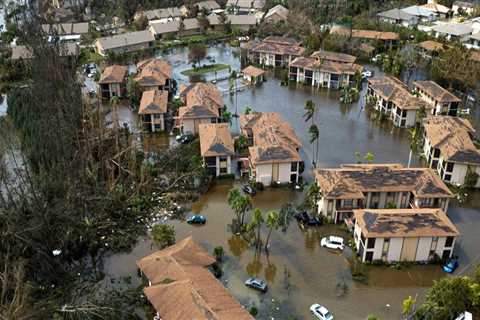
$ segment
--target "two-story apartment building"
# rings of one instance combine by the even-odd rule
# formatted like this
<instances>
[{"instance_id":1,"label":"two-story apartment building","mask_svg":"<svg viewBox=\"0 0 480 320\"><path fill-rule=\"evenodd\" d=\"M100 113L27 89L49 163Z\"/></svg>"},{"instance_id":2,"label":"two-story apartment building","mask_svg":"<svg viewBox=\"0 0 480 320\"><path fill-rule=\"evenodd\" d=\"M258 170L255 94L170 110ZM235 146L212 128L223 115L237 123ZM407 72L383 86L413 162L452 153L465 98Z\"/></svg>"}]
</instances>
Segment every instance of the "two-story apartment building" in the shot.
<instances>
[{"instance_id":1,"label":"two-story apartment building","mask_svg":"<svg viewBox=\"0 0 480 320\"><path fill-rule=\"evenodd\" d=\"M278 113L271 112L265 113L256 112L249 114L240 116L240 123L242 135L244 135L249 143L249 161L251 177L256 181L268 186L274 183L298 183L301 172L301 158L299 154L299 150L302 145L295 133L293 127L288 123L282 120Z\"/></svg>"},{"instance_id":2,"label":"two-story apartment building","mask_svg":"<svg viewBox=\"0 0 480 320\"><path fill-rule=\"evenodd\" d=\"M168 97L168 91L150 90L143 92L140 104L138 113L141 119L144 129L150 132L156 132L165 130L165 115L167 111Z\"/></svg>"},{"instance_id":3,"label":"two-story apartment building","mask_svg":"<svg viewBox=\"0 0 480 320\"><path fill-rule=\"evenodd\" d=\"M172 87L172 67L167 61L160 59L152 58L154 59L148 59L141 61L136 65L137 69L137 74L134 79L140 87L142 91L149 90L163 90L170 91Z\"/></svg>"},{"instance_id":4,"label":"two-story apartment building","mask_svg":"<svg viewBox=\"0 0 480 320\"><path fill-rule=\"evenodd\" d=\"M109 99L113 97L123 97L126 93L126 85L128 72L128 68L125 66L115 65L105 67L102 73L99 82L100 96L104 99Z\"/></svg>"},{"instance_id":5,"label":"two-story apartment building","mask_svg":"<svg viewBox=\"0 0 480 320\"><path fill-rule=\"evenodd\" d=\"M121 54L141 50L147 49L153 46L153 43L155 39L151 32L148 30L143 30L141 31L137 31L120 34L106 37L98 38L95 42L95 49L98 54L105 56L110 52L116 54Z\"/></svg>"},{"instance_id":6,"label":"two-story apartment building","mask_svg":"<svg viewBox=\"0 0 480 320\"><path fill-rule=\"evenodd\" d=\"M314 173L317 185L320 189L320 199L318 203L318 214L330 218L336 223L340 222L351 217L353 210L367 208L371 209L394 208L440 208L446 211L449 204L449 199L453 197L452 193L441 179L436 175L435 171L429 168L405 168L399 164L360 164L358 165L343 165L339 168L324 168L316 169Z\"/></svg>"},{"instance_id":7,"label":"two-story apartment building","mask_svg":"<svg viewBox=\"0 0 480 320\"><path fill-rule=\"evenodd\" d=\"M231 166L231 161L234 154L234 143L230 131L228 123L204 123L199 125L200 153L202 157L208 173L215 176L218 176L232 173Z\"/></svg>"},{"instance_id":8,"label":"two-story apartment building","mask_svg":"<svg viewBox=\"0 0 480 320\"><path fill-rule=\"evenodd\" d=\"M289 80L317 87L324 87L337 89L344 86L351 86L355 85L355 75L361 73L363 69L362 65L355 64L356 57L350 55L322 50L314 52L310 57L298 57L289 64Z\"/></svg>"},{"instance_id":9,"label":"two-story apartment building","mask_svg":"<svg viewBox=\"0 0 480 320\"><path fill-rule=\"evenodd\" d=\"M199 130L199 125L202 123L217 123L225 106L222 94L215 85L208 83L194 83L188 86L181 85L179 89L180 93L180 98L184 104L184 106L180 107L176 119L176 127L180 129L181 132L186 133L198 134Z\"/></svg>"},{"instance_id":10,"label":"two-story apartment building","mask_svg":"<svg viewBox=\"0 0 480 320\"><path fill-rule=\"evenodd\" d=\"M456 238L459 236L459 232L442 209L430 208L408 208L404 209L364 209L354 210L354 239L356 251L362 262L384 261L389 263L402 261L409 262L428 262L433 260L437 257L446 260L452 257Z\"/></svg>"},{"instance_id":11,"label":"two-story apartment building","mask_svg":"<svg viewBox=\"0 0 480 320\"><path fill-rule=\"evenodd\" d=\"M417 111L423 106L429 111L430 106L419 98L411 94L407 86L402 81L395 77L391 76L381 76L368 79L367 97L367 101L370 100L376 110L386 115L393 123L397 127L413 127L417 121L422 120L417 118Z\"/></svg>"},{"instance_id":12,"label":"two-story apartment building","mask_svg":"<svg viewBox=\"0 0 480 320\"><path fill-rule=\"evenodd\" d=\"M441 179L449 183L456 185L463 185L468 174L480 174L480 151L477 149L472 140L475 134L475 130L471 123L466 119L457 117L443 116L438 116L429 118L424 121L424 144L423 151L429 166L437 171ZM480 181L477 181L474 186L480 188Z\"/></svg>"},{"instance_id":13,"label":"two-story apartment building","mask_svg":"<svg viewBox=\"0 0 480 320\"><path fill-rule=\"evenodd\" d=\"M456 116L460 105L461 101L458 97L454 95L433 81L428 80L426 81L415 81L413 82L415 90L418 94L420 98L428 104L431 108L431 114L436 115L443 115Z\"/></svg>"},{"instance_id":14,"label":"two-story apartment building","mask_svg":"<svg viewBox=\"0 0 480 320\"><path fill-rule=\"evenodd\" d=\"M259 65L277 67L286 67L296 58L303 55L305 49L301 47L299 42L292 38L274 36L270 36L259 42L249 42L242 47L247 50L247 58L255 64Z\"/></svg>"}]
</instances>

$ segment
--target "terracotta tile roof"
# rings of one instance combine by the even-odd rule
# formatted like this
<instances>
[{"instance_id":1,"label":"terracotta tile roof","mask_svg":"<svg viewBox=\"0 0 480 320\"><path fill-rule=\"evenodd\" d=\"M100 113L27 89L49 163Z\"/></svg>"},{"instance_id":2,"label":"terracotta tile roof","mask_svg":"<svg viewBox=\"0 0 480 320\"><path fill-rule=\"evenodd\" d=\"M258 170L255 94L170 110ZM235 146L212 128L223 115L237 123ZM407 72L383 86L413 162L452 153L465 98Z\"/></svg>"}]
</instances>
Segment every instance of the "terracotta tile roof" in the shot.
<instances>
[{"instance_id":1,"label":"terracotta tile roof","mask_svg":"<svg viewBox=\"0 0 480 320\"><path fill-rule=\"evenodd\" d=\"M426 4L420 6L420 7L436 13L440 13L445 14L449 12L450 10L449 8L440 4L436 3L428 3Z\"/></svg>"},{"instance_id":2,"label":"terracotta tile roof","mask_svg":"<svg viewBox=\"0 0 480 320\"><path fill-rule=\"evenodd\" d=\"M422 42L418 43L418 46L428 51L436 51L438 52L446 49L448 46L439 42L430 40L429 40Z\"/></svg>"},{"instance_id":3,"label":"terracotta tile roof","mask_svg":"<svg viewBox=\"0 0 480 320\"><path fill-rule=\"evenodd\" d=\"M293 127L288 123L283 121L278 113L271 112L267 113L261 113L258 112L247 115L240 115L240 126L244 134L253 136L253 146L249 148L250 160L253 165L265 163L275 163L301 161L301 157L297 151L302 145L295 133Z\"/></svg>"},{"instance_id":4,"label":"terracotta tile roof","mask_svg":"<svg viewBox=\"0 0 480 320\"><path fill-rule=\"evenodd\" d=\"M140 86L161 86L165 85L166 81L172 77L172 67L167 61L159 59L154 58L141 61L137 65L137 69L138 73L135 79Z\"/></svg>"},{"instance_id":5,"label":"terracotta tile roof","mask_svg":"<svg viewBox=\"0 0 480 320\"><path fill-rule=\"evenodd\" d=\"M417 198L444 197L453 197L453 195L446 185L435 173L432 169L426 168L404 168L399 164L389 164L379 165L375 164L373 165L345 165L338 168L324 168L315 170L315 177L324 197L328 198L343 199L363 199L365 196L365 192L412 192Z\"/></svg>"},{"instance_id":6,"label":"terracotta tile roof","mask_svg":"<svg viewBox=\"0 0 480 320\"><path fill-rule=\"evenodd\" d=\"M298 44L300 43L291 38L280 37L276 36L269 36L262 41L257 43L250 44L250 50L254 52L259 52L275 54L289 55L300 56L304 53L305 49Z\"/></svg>"},{"instance_id":7,"label":"terracotta tile roof","mask_svg":"<svg viewBox=\"0 0 480 320\"><path fill-rule=\"evenodd\" d=\"M226 123L219 123L215 124L199 124L199 132L201 155L203 157L217 156L234 155L234 143L230 131L229 125Z\"/></svg>"},{"instance_id":8,"label":"terracotta tile roof","mask_svg":"<svg viewBox=\"0 0 480 320\"><path fill-rule=\"evenodd\" d=\"M249 314L228 292L207 268L216 261L204 248L193 241L191 236L174 245L137 261L138 266L153 285L144 289L145 294L150 302L164 320L189 320L193 319L204 320L218 319L233 320L254 320Z\"/></svg>"},{"instance_id":9,"label":"terracotta tile roof","mask_svg":"<svg viewBox=\"0 0 480 320\"><path fill-rule=\"evenodd\" d=\"M263 69L255 67L250 65L242 70L243 74L249 75L250 76L257 77L265 73L265 72Z\"/></svg>"},{"instance_id":10,"label":"terracotta tile roof","mask_svg":"<svg viewBox=\"0 0 480 320\"><path fill-rule=\"evenodd\" d=\"M179 112L178 119L194 118L217 117L220 115L218 110L224 106L224 102L222 94L215 85L208 83L195 83L188 86L180 86L180 97L184 103L186 105L179 108Z\"/></svg>"},{"instance_id":11,"label":"terracotta tile roof","mask_svg":"<svg viewBox=\"0 0 480 320\"><path fill-rule=\"evenodd\" d=\"M320 50L312 53L311 57L318 59L322 59L328 61L343 63L353 63L356 61L356 57L354 56L342 53L335 52L322 50Z\"/></svg>"},{"instance_id":12,"label":"terracotta tile roof","mask_svg":"<svg viewBox=\"0 0 480 320\"><path fill-rule=\"evenodd\" d=\"M323 62L311 57L298 57L290 63L290 66L307 69L314 70L318 70L321 72L336 74L348 74L352 75L358 72L362 72L363 66L357 64L351 63L342 63L330 61L327 60Z\"/></svg>"},{"instance_id":13,"label":"terracotta tile roof","mask_svg":"<svg viewBox=\"0 0 480 320\"><path fill-rule=\"evenodd\" d=\"M399 34L394 32L387 32L371 30L365 30L353 29L351 35L354 38L360 38L376 40L399 40Z\"/></svg>"},{"instance_id":14,"label":"terracotta tile roof","mask_svg":"<svg viewBox=\"0 0 480 320\"><path fill-rule=\"evenodd\" d=\"M141 114L153 114L166 113L167 111L168 95L168 91L150 90L143 92L138 113Z\"/></svg>"},{"instance_id":15,"label":"terracotta tile roof","mask_svg":"<svg viewBox=\"0 0 480 320\"><path fill-rule=\"evenodd\" d=\"M427 108L431 108L431 106L427 105L424 101L417 97L411 94L408 88L402 81L395 77L391 76L381 76L377 77L373 77L368 80L370 87L374 90L376 94L380 95L385 100L393 102L398 108L406 110L413 110L418 109L422 106L425 106Z\"/></svg>"},{"instance_id":16,"label":"terracotta tile roof","mask_svg":"<svg viewBox=\"0 0 480 320\"><path fill-rule=\"evenodd\" d=\"M453 102L461 102L461 100L457 97L433 81L428 80L426 81L414 81L413 83L416 88L420 89L436 100L438 102L444 103Z\"/></svg>"},{"instance_id":17,"label":"terracotta tile roof","mask_svg":"<svg viewBox=\"0 0 480 320\"><path fill-rule=\"evenodd\" d=\"M459 236L459 231L447 216L443 210L439 209L360 209L362 210L353 210L356 222L361 229L364 236L368 238L385 237L385 238L396 237L438 237Z\"/></svg>"},{"instance_id":18,"label":"terracotta tile roof","mask_svg":"<svg viewBox=\"0 0 480 320\"><path fill-rule=\"evenodd\" d=\"M126 66L117 65L113 65L111 66L107 66L103 71L100 78L99 82L100 84L121 83L125 82L127 77L128 69Z\"/></svg>"},{"instance_id":19,"label":"terracotta tile roof","mask_svg":"<svg viewBox=\"0 0 480 320\"><path fill-rule=\"evenodd\" d=\"M472 164L476 165L480 164L480 152L475 146L471 137L475 134L475 130L469 121L463 118L446 116L437 116L435 117L431 117L425 120L424 125L426 137L430 140L430 144L435 148L439 149L443 158L447 161L452 162Z\"/></svg>"}]
</instances>

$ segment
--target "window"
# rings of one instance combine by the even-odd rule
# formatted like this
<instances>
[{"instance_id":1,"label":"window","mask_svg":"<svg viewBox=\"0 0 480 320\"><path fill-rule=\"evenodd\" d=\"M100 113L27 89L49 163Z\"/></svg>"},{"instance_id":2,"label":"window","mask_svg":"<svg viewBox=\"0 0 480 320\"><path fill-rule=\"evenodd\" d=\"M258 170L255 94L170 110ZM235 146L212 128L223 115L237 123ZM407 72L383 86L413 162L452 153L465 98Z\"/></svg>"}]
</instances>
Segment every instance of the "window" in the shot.
<instances>
[{"instance_id":1,"label":"window","mask_svg":"<svg viewBox=\"0 0 480 320\"><path fill-rule=\"evenodd\" d=\"M155 129L156 130L161 130L161 125L160 124L156 124L154 125Z\"/></svg>"},{"instance_id":2,"label":"window","mask_svg":"<svg viewBox=\"0 0 480 320\"><path fill-rule=\"evenodd\" d=\"M432 238L431 247L431 251L435 251L437 247L438 237L434 237Z\"/></svg>"},{"instance_id":3,"label":"window","mask_svg":"<svg viewBox=\"0 0 480 320\"><path fill-rule=\"evenodd\" d=\"M351 199L345 199L343 202L343 206L346 207L353 207L353 200Z\"/></svg>"},{"instance_id":4,"label":"window","mask_svg":"<svg viewBox=\"0 0 480 320\"><path fill-rule=\"evenodd\" d=\"M328 202L327 208L327 212L328 214L332 213L333 209L333 202L334 201L330 200Z\"/></svg>"},{"instance_id":5,"label":"window","mask_svg":"<svg viewBox=\"0 0 480 320\"><path fill-rule=\"evenodd\" d=\"M367 248L369 249L373 249L375 246L376 239L374 238L368 238Z\"/></svg>"},{"instance_id":6,"label":"window","mask_svg":"<svg viewBox=\"0 0 480 320\"><path fill-rule=\"evenodd\" d=\"M451 172L453 171L454 163L450 162L448 162L446 168L446 172Z\"/></svg>"},{"instance_id":7,"label":"window","mask_svg":"<svg viewBox=\"0 0 480 320\"><path fill-rule=\"evenodd\" d=\"M160 119L161 118L161 114L154 114L153 117L154 115L154 119Z\"/></svg>"},{"instance_id":8,"label":"window","mask_svg":"<svg viewBox=\"0 0 480 320\"><path fill-rule=\"evenodd\" d=\"M446 181L450 181L451 179L451 175L450 174L446 174L444 177L445 182Z\"/></svg>"},{"instance_id":9,"label":"window","mask_svg":"<svg viewBox=\"0 0 480 320\"><path fill-rule=\"evenodd\" d=\"M450 258L451 252L450 250L444 250L442 256L442 260L444 260L444 261Z\"/></svg>"},{"instance_id":10,"label":"window","mask_svg":"<svg viewBox=\"0 0 480 320\"><path fill-rule=\"evenodd\" d=\"M437 148L435 148L434 151L434 157L437 158L440 156L440 150Z\"/></svg>"},{"instance_id":11,"label":"window","mask_svg":"<svg viewBox=\"0 0 480 320\"><path fill-rule=\"evenodd\" d=\"M450 237L452 236L446 238L445 247L451 247L453 245L454 237Z\"/></svg>"}]
</instances>

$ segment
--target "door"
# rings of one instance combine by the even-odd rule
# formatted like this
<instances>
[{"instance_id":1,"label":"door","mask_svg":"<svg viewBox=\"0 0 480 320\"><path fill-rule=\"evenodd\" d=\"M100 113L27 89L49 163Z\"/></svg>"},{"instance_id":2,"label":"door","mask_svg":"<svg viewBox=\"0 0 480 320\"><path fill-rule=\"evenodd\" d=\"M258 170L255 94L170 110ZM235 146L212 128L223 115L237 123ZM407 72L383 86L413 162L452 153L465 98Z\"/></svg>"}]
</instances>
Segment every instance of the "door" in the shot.
<instances>
[{"instance_id":1,"label":"door","mask_svg":"<svg viewBox=\"0 0 480 320\"><path fill-rule=\"evenodd\" d=\"M401 252L401 256L400 260L403 261L415 261L416 257L416 253L418 242L418 238L404 238L403 243L402 251Z\"/></svg>"},{"instance_id":2,"label":"door","mask_svg":"<svg viewBox=\"0 0 480 320\"><path fill-rule=\"evenodd\" d=\"M277 182L279 179L279 165L278 163L274 163L272 166L272 182Z\"/></svg>"}]
</instances>

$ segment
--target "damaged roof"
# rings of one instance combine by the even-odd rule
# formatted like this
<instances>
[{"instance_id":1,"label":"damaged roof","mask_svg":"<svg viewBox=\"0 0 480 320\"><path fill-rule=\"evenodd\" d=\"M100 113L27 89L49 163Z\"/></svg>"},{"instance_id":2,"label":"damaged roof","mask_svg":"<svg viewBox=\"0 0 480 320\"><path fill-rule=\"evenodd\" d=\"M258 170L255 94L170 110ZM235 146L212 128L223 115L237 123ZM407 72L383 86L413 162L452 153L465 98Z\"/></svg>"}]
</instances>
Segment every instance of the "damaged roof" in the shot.
<instances>
[{"instance_id":1,"label":"damaged roof","mask_svg":"<svg viewBox=\"0 0 480 320\"><path fill-rule=\"evenodd\" d=\"M447 90L442 87L435 82L430 80L425 81L414 81L413 83L415 87L425 92L436 101L441 103L456 102L462 102L459 98L451 93Z\"/></svg>"},{"instance_id":2,"label":"damaged roof","mask_svg":"<svg viewBox=\"0 0 480 320\"><path fill-rule=\"evenodd\" d=\"M168 95L168 91L153 90L143 91L138 114L157 114L166 113L167 111Z\"/></svg>"},{"instance_id":3,"label":"damaged roof","mask_svg":"<svg viewBox=\"0 0 480 320\"><path fill-rule=\"evenodd\" d=\"M379 95L384 99L395 104L398 108L408 110L413 110L418 109L422 106L427 108L431 108L431 106L426 105L426 103L421 99L411 94L408 88L402 81L395 77L391 76L379 76L368 79L369 86Z\"/></svg>"},{"instance_id":4,"label":"damaged roof","mask_svg":"<svg viewBox=\"0 0 480 320\"><path fill-rule=\"evenodd\" d=\"M200 124L199 128L200 148L202 157L234 155L234 143L230 131L228 123L216 123L214 124Z\"/></svg>"},{"instance_id":5,"label":"damaged roof","mask_svg":"<svg viewBox=\"0 0 480 320\"><path fill-rule=\"evenodd\" d=\"M432 209L428 208L422 209L408 209L362 209L353 211L356 222L361 229L364 236L368 238L385 237L383 238L398 237L438 237L459 236L458 230L442 209Z\"/></svg>"}]
</instances>

